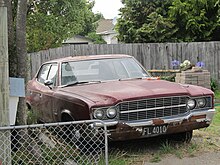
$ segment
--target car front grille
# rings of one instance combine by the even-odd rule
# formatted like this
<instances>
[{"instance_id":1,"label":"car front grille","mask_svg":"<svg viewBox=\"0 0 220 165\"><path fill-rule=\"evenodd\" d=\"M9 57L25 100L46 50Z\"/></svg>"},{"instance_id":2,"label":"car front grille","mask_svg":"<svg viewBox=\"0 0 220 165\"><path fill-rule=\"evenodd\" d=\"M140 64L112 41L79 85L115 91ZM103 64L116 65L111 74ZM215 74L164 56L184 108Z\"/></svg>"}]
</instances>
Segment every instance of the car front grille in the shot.
<instances>
[{"instance_id":1,"label":"car front grille","mask_svg":"<svg viewBox=\"0 0 220 165\"><path fill-rule=\"evenodd\" d=\"M176 97L168 97L160 98L146 99L133 101L123 102L119 104L119 119L123 121L129 121L140 120L157 118L164 117L174 116L186 113L187 111L186 103L188 98L187 96L178 96Z\"/></svg>"}]
</instances>

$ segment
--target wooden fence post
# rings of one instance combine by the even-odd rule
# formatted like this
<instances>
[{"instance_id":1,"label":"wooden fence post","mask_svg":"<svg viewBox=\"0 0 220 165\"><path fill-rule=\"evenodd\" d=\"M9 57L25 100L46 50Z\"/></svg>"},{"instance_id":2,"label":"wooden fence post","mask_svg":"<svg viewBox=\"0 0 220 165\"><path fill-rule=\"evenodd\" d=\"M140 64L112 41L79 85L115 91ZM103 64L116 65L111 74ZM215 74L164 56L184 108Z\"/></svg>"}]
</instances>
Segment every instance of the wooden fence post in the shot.
<instances>
[{"instance_id":1,"label":"wooden fence post","mask_svg":"<svg viewBox=\"0 0 220 165\"><path fill-rule=\"evenodd\" d=\"M4 4L4 0L0 0L0 127L3 126L9 126L9 80L8 61L8 36L7 15L7 8ZM0 130L0 162L4 165L10 165L11 163L11 147L10 134L10 130Z\"/></svg>"}]
</instances>

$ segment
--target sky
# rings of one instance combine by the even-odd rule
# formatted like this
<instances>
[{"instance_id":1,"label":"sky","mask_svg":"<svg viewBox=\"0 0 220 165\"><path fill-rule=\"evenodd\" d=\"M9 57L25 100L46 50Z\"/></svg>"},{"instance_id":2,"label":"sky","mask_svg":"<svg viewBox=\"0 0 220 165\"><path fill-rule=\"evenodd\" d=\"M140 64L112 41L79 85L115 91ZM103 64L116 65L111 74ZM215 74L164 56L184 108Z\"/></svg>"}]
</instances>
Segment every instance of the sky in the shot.
<instances>
[{"instance_id":1,"label":"sky","mask_svg":"<svg viewBox=\"0 0 220 165\"><path fill-rule=\"evenodd\" d=\"M94 14L95 13L99 12L103 14L104 16L104 18L108 19L112 19L117 16L118 16L119 11L118 11L122 6L121 0L95 0L95 5L93 9Z\"/></svg>"}]
</instances>

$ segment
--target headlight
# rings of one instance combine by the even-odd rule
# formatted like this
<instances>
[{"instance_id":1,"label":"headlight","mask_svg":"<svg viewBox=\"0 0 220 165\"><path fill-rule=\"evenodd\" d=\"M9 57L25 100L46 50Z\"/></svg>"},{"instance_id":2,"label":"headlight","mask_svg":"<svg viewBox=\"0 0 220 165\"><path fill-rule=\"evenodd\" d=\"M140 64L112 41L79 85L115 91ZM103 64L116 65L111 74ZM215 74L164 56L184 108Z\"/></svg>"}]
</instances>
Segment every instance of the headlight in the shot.
<instances>
[{"instance_id":1,"label":"headlight","mask_svg":"<svg viewBox=\"0 0 220 165\"><path fill-rule=\"evenodd\" d=\"M106 114L108 118L112 119L113 118L115 117L117 113L116 109L112 108L110 108L107 110L107 114Z\"/></svg>"},{"instance_id":2,"label":"headlight","mask_svg":"<svg viewBox=\"0 0 220 165\"><path fill-rule=\"evenodd\" d=\"M104 115L104 113L102 109L96 109L94 112L93 116L95 117L93 118L99 119L103 119Z\"/></svg>"},{"instance_id":3,"label":"headlight","mask_svg":"<svg viewBox=\"0 0 220 165\"><path fill-rule=\"evenodd\" d=\"M195 108L196 105L196 101L192 99L189 99L187 102L187 108L191 110L194 108Z\"/></svg>"},{"instance_id":4,"label":"headlight","mask_svg":"<svg viewBox=\"0 0 220 165\"><path fill-rule=\"evenodd\" d=\"M205 107L206 103L206 99L204 98L200 98L198 99L197 100L197 104L199 108L201 108Z\"/></svg>"}]
</instances>

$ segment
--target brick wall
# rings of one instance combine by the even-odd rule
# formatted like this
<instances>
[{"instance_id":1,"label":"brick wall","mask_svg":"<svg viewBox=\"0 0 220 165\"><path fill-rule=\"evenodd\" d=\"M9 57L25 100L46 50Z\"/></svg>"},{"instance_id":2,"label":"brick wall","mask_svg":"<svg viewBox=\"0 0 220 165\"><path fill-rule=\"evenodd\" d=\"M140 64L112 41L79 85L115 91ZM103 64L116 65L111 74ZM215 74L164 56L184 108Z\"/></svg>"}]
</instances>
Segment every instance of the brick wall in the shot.
<instances>
[{"instance_id":1,"label":"brick wall","mask_svg":"<svg viewBox=\"0 0 220 165\"><path fill-rule=\"evenodd\" d=\"M210 84L210 72L207 71L209 70L195 70L191 69L193 70L182 71L181 73L177 73L176 76L175 81L178 83L189 84L201 86L206 88L211 89Z\"/></svg>"}]
</instances>

